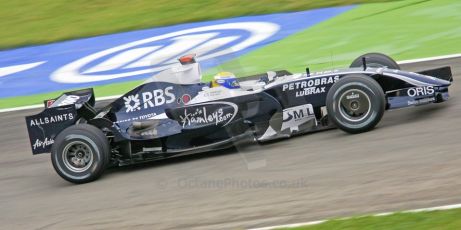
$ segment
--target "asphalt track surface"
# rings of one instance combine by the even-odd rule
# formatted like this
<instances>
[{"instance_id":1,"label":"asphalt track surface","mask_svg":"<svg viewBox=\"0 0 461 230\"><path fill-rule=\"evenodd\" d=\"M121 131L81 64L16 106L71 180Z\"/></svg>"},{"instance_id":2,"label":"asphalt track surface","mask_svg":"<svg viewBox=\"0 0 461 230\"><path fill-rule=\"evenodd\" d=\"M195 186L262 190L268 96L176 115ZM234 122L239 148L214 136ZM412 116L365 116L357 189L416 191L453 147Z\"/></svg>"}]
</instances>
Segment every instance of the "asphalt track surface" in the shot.
<instances>
[{"instance_id":1,"label":"asphalt track surface","mask_svg":"<svg viewBox=\"0 0 461 230\"><path fill-rule=\"evenodd\" d=\"M0 228L9 229L121 228L140 229L240 229L309 221L327 218L420 208L457 203L461 202L461 58L403 65L404 70L417 70L446 65L452 66L455 75L454 84L450 89L452 98L445 103L387 112L378 127L370 132L357 135L349 135L339 130L330 130L263 145L259 145L197 155L110 170L96 182L82 185L74 185L63 180L53 171L49 153L32 157L23 116L36 113L40 110L19 111L0 114Z\"/></svg>"}]
</instances>

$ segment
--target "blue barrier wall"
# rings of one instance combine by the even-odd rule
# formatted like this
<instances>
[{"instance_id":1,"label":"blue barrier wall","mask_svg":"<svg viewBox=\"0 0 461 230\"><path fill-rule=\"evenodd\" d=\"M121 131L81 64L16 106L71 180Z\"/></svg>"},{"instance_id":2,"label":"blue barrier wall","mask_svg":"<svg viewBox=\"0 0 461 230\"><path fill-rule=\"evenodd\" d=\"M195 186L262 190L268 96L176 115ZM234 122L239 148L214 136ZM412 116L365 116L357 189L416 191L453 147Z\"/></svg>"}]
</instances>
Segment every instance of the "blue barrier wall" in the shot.
<instances>
[{"instance_id":1,"label":"blue barrier wall","mask_svg":"<svg viewBox=\"0 0 461 230\"><path fill-rule=\"evenodd\" d=\"M299 12L235 18L205 22L193 23L100 36L45 45L22 48L0 52L0 98L42 93L73 88L88 87L126 81L143 79L170 66L180 56L187 53L198 53L203 68L209 68L263 46L280 40L288 36L349 10L353 6L319 9Z\"/></svg>"}]
</instances>

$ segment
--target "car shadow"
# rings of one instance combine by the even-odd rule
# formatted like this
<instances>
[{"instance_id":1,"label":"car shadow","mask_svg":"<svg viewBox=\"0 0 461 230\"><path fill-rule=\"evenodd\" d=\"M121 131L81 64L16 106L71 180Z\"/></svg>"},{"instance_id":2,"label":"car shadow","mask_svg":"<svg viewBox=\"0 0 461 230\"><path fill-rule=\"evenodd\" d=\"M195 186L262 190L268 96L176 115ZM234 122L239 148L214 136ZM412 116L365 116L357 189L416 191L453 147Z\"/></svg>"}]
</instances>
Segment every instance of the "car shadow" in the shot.
<instances>
[{"instance_id":1,"label":"car shadow","mask_svg":"<svg viewBox=\"0 0 461 230\"><path fill-rule=\"evenodd\" d=\"M203 159L208 159L216 157L219 157L231 154L234 154L239 152L236 147L232 147L224 149L202 152L198 153L194 153L187 155L175 156L168 158L161 159L145 162L137 163L129 165L119 166L115 166L107 169L106 174L135 171L147 169L155 167L160 167L182 163L195 161Z\"/></svg>"},{"instance_id":2,"label":"car shadow","mask_svg":"<svg viewBox=\"0 0 461 230\"><path fill-rule=\"evenodd\" d=\"M131 172L141 170L150 169L154 167L159 167L195 161L203 159L207 159L224 156L226 155L240 153L246 149L250 149L251 152L251 146L264 149L277 147L281 142L288 141L287 139L292 139L305 138L309 135L315 135L318 133L323 133L328 132L330 138L342 138L352 135L332 128L331 129L321 130L311 133L307 133L294 136L290 138L274 140L262 143L254 142L241 145L240 143L237 147L231 147L226 149L216 150L168 158L152 161L123 166L109 168L106 172L106 174ZM436 118L448 108L449 108L451 103L446 103L434 104L386 112L381 122L376 129L377 131L398 125L419 122L424 120ZM366 135L366 133L362 133L354 135Z\"/></svg>"},{"instance_id":3,"label":"car shadow","mask_svg":"<svg viewBox=\"0 0 461 230\"><path fill-rule=\"evenodd\" d=\"M451 100L447 102L443 103L426 105L417 107L406 108L398 110L386 112L381 122L380 127L390 127L409 123L413 123L420 122L426 120L432 119L436 119L440 117L440 114L445 113L448 108L452 106Z\"/></svg>"}]
</instances>

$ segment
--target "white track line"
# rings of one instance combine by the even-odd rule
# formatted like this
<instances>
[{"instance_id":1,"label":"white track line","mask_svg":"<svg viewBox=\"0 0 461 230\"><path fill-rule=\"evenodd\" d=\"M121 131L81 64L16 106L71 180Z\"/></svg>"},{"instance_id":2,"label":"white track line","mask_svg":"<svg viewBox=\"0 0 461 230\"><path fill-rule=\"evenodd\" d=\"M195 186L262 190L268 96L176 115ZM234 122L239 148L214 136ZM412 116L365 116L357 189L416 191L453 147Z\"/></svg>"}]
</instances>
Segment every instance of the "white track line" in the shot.
<instances>
[{"instance_id":1,"label":"white track line","mask_svg":"<svg viewBox=\"0 0 461 230\"><path fill-rule=\"evenodd\" d=\"M316 221L313 221L309 222L299 223L293 224L281 225L266 227L259 228L247 229L250 230L269 230L285 228L294 228L303 226L307 226L320 224L325 222L328 220L320 220Z\"/></svg>"},{"instance_id":2,"label":"white track line","mask_svg":"<svg viewBox=\"0 0 461 230\"><path fill-rule=\"evenodd\" d=\"M437 56L425 58L416 59L404 60L396 62L399 64L408 64L412 63L423 62L439 60L445 59L456 58L461 57L461 54L451 54L453 55L449 55Z\"/></svg>"},{"instance_id":3,"label":"white track line","mask_svg":"<svg viewBox=\"0 0 461 230\"><path fill-rule=\"evenodd\" d=\"M403 211L395 212L388 212L371 215L368 215L369 216L386 216L391 215L397 213L414 213L423 212L436 211L445 210L456 209L461 208L461 204L455 204L451 205L439 206L436 207L417 209ZM301 223L298 223L282 225L273 226L258 228L254 228L248 230L270 230L284 228L292 228L305 226L321 224L329 220L316 220L318 221L313 221ZM347 218L342 218L336 220L345 220L353 218L358 218L356 217L345 217ZM363 215L365 216L357 216L359 217L363 217L367 216L367 215Z\"/></svg>"},{"instance_id":4,"label":"white track line","mask_svg":"<svg viewBox=\"0 0 461 230\"><path fill-rule=\"evenodd\" d=\"M97 101L112 100L116 99L122 96L123 95L114 95L112 96L100 97L95 100Z\"/></svg>"},{"instance_id":5,"label":"white track line","mask_svg":"<svg viewBox=\"0 0 461 230\"><path fill-rule=\"evenodd\" d=\"M461 52L460 54L456 54L439 56L430 57L426 58L414 59L398 61L397 63L400 64L408 64L413 63L430 61L446 59L455 58L461 57ZM37 104L39 105L35 105L16 107L12 108L0 109L0 113L16 111L26 110L30 109L41 108L45 106L42 104ZM100 97L95 100L97 101L112 100L117 98L121 96L122 95L116 95L114 96Z\"/></svg>"},{"instance_id":6,"label":"white track line","mask_svg":"<svg viewBox=\"0 0 461 230\"><path fill-rule=\"evenodd\" d=\"M42 104L36 104L38 105L33 105L17 107L12 108L0 109L0 113L16 111L26 110L39 108L43 108L45 106Z\"/></svg>"},{"instance_id":7,"label":"white track line","mask_svg":"<svg viewBox=\"0 0 461 230\"><path fill-rule=\"evenodd\" d=\"M17 107L13 108L0 109L0 113L16 111L26 110L39 108L43 108L45 106L42 104L36 104L38 105L33 105ZM98 101L112 100L116 99L122 96L123 95L115 95L113 96L100 97L95 100Z\"/></svg>"}]
</instances>

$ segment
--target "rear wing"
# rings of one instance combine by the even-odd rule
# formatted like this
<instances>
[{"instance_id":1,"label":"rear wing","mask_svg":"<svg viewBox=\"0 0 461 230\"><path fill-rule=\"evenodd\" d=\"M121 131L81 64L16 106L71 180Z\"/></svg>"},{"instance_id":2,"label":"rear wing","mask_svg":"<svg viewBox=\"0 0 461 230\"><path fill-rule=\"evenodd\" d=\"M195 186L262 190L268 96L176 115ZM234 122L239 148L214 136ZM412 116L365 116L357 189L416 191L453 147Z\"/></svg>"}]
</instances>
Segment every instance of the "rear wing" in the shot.
<instances>
[{"instance_id":1,"label":"rear wing","mask_svg":"<svg viewBox=\"0 0 461 230\"><path fill-rule=\"evenodd\" d=\"M60 96L56 98L47 100L44 101L45 109L41 112L37 114L29 116L25 118L31 146L33 154L37 154L50 152L53 143L56 136L64 129L76 123L78 119L82 117L87 118L94 117L95 112L93 108L95 101L94 94L92 89L83 89L64 93Z\"/></svg>"},{"instance_id":2,"label":"rear wing","mask_svg":"<svg viewBox=\"0 0 461 230\"><path fill-rule=\"evenodd\" d=\"M88 88L88 89L77 90L64 93L58 97L53 99L49 99L44 101L45 108L51 108L58 107L75 104L76 106L80 106L84 104L84 103L88 103L89 105L94 106L95 102L95 100L94 93L92 88Z\"/></svg>"}]
</instances>

